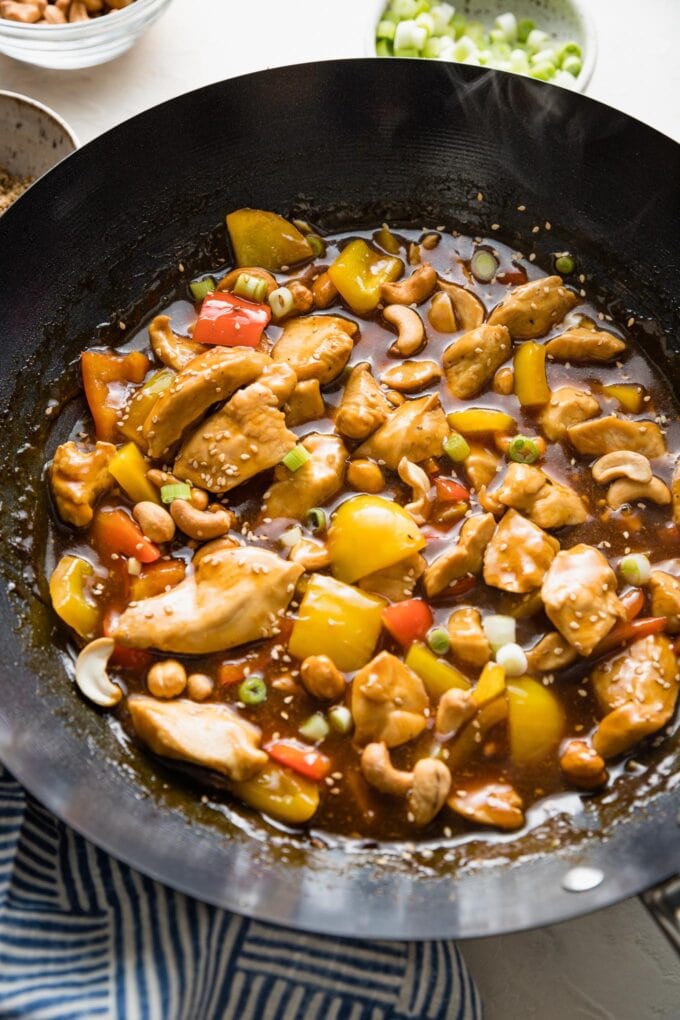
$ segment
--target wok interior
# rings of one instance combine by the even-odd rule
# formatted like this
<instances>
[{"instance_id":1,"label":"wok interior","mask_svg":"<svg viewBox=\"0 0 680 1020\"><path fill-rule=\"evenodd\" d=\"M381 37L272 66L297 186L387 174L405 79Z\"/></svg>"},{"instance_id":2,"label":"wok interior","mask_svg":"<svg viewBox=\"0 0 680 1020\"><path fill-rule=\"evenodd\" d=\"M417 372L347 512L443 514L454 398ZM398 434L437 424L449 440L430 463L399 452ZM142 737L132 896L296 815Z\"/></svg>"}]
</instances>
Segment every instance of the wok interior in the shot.
<instances>
[{"instance_id":1,"label":"wok interior","mask_svg":"<svg viewBox=\"0 0 680 1020\"><path fill-rule=\"evenodd\" d=\"M239 909L307 926L353 931L350 923L333 921L343 910L347 883L370 882L377 925L412 895L413 861L369 847L353 847L352 871L361 861L365 878L349 877L345 851L317 851L301 838L266 832L242 810L201 804L191 777L165 790L169 772L133 748L78 698L65 673L65 641L53 623L42 568L48 527L42 466L73 418L62 411L78 393L77 355L93 343L114 344L151 313L168 302L179 283L225 260L224 212L244 205L258 206L305 218L325 231L377 225L442 225L475 235L498 223L498 237L523 252L536 251L538 264L550 268L549 253L567 249L578 253L591 297L619 318L635 315L634 336L673 383L677 370L679 305L670 290L678 265L672 173L668 172L669 141L625 117L587 100L513 76L404 62L354 61L269 72L210 87L141 116L85 148L37 185L2 223L3 247L14 255L0 274L0 326L3 332L2 405L5 409L0 454L3 463L2 574L11 592L0 608L11 659L1 670L5 707L0 724L0 753L30 787L47 757L56 769L35 792L78 828L124 857L131 824L148 826L153 851L143 866L163 879ZM610 860L625 859L637 837L616 841L616 832L642 825L641 804L649 824L674 814L666 786L678 738L675 734L662 747L645 751L640 769L617 780L616 797L588 797L571 818L557 815L518 838L479 839L419 861L418 884L454 883L460 903L448 916L404 922L400 934L474 933L539 921L531 906L498 907L495 919L467 916L465 874L482 889L481 863L515 871L527 857L583 854L607 832ZM260 889L225 893L222 880L201 885L175 867L178 849L243 874ZM298 907L307 885L318 896L318 926ZM92 822L94 798L111 806L105 833ZM645 878L628 876L610 898ZM506 895L519 896L511 880ZM265 906L270 891L279 902Z\"/></svg>"}]
</instances>

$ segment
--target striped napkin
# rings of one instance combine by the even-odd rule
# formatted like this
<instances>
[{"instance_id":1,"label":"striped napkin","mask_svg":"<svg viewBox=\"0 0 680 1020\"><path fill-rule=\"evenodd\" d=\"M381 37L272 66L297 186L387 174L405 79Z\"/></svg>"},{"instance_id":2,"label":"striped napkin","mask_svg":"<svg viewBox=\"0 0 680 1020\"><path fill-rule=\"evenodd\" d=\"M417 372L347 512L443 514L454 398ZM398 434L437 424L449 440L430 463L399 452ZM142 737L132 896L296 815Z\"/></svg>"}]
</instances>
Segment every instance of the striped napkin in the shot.
<instances>
[{"instance_id":1,"label":"striped napkin","mask_svg":"<svg viewBox=\"0 0 680 1020\"><path fill-rule=\"evenodd\" d=\"M363 942L300 934L243 918L206 905L148 879L100 851L45 811L0 765L0 1016L5 1020L90 1020L100 1017L122 1020L425 1020L482 1020L477 992L453 943Z\"/></svg>"}]
</instances>

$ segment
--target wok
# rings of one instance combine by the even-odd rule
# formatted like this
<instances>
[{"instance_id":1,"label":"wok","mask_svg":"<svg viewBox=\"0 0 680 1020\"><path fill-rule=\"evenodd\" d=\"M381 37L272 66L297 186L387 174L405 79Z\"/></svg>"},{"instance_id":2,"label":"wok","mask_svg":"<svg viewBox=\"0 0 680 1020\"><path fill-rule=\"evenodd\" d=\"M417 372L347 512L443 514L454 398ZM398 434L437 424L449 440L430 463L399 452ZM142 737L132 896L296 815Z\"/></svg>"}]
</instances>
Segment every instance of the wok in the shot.
<instances>
[{"instance_id":1,"label":"wok","mask_svg":"<svg viewBox=\"0 0 680 1020\"><path fill-rule=\"evenodd\" d=\"M67 672L68 647L48 607L43 573L47 509L41 465L78 415L78 353L92 343L120 342L121 328L169 300L177 283L225 259L224 212L247 204L296 214L328 229L381 223L456 227L476 235L499 223L498 236L548 266L554 250L575 250L592 293L619 318L635 317L634 334L669 378L677 380L679 341L678 145L637 121L584 97L504 73L432 62L360 60L311 64L253 74L207 87L159 106L116 128L74 154L36 184L0 221L0 347L2 591L0 605L0 757L33 794L65 821L112 854L167 884L228 909L291 926L345 936L413 939L488 935L552 922L605 905L664 880L680 866L677 790L678 734L639 755L639 764L601 796L558 798L537 808L527 834L469 841L425 854L364 844L312 846L306 838L269 829L218 797L202 804L190 777L180 780L126 742L113 722L79 699Z\"/></svg>"}]
</instances>

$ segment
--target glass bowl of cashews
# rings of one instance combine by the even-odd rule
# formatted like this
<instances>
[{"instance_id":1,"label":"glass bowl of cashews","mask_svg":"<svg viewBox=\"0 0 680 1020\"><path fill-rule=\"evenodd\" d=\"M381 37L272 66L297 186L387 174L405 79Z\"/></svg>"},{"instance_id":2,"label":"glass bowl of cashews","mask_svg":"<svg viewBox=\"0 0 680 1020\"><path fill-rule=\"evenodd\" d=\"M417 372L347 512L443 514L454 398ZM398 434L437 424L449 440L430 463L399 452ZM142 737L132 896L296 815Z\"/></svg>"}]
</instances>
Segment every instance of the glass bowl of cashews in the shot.
<instances>
[{"instance_id":1,"label":"glass bowl of cashews","mask_svg":"<svg viewBox=\"0 0 680 1020\"><path fill-rule=\"evenodd\" d=\"M0 53L34 65L56 69L75 69L92 66L111 60L128 50L136 40L160 15L172 0L0 0Z\"/></svg>"}]
</instances>

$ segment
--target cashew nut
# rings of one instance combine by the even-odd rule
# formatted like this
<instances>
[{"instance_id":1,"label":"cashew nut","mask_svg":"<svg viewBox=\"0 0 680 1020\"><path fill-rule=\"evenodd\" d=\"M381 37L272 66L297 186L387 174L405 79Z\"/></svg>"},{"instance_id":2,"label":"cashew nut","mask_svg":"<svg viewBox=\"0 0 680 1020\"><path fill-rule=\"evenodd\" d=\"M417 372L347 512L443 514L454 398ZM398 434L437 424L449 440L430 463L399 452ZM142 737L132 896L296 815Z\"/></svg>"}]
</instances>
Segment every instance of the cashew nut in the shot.
<instances>
[{"instance_id":1,"label":"cashew nut","mask_svg":"<svg viewBox=\"0 0 680 1020\"><path fill-rule=\"evenodd\" d=\"M418 828L426 825L434 818L444 805L451 786L451 773L443 762L434 758L422 758L416 763L413 773L413 784L408 797L409 814Z\"/></svg>"},{"instance_id":2,"label":"cashew nut","mask_svg":"<svg viewBox=\"0 0 680 1020\"><path fill-rule=\"evenodd\" d=\"M107 664L114 648L114 642L112 638L102 637L91 642L84 647L79 654L76 661L75 674L76 683L82 694L100 707L111 707L117 704L122 698L122 690L116 684L112 683L106 671Z\"/></svg>"},{"instance_id":3,"label":"cashew nut","mask_svg":"<svg viewBox=\"0 0 680 1020\"><path fill-rule=\"evenodd\" d=\"M422 468L404 456L398 463L398 473L401 480L412 489L412 500L404 508L413 518L420 527L427 519L431 506L428 498L431 487L430 479Z\"/></svg>"},{"instance_id":4,"label":"cashew nut","mask_svg":"<svg viewBox=\"0 0 680 1020\"><path fill-rule=\"evenodd\" d=\"M312 307L314 303L314 299L313 292L304 284L301 281L295 280L287 283L286 285L293 295L293 306L294 312L302 314L309 311Z\"/></svg>"},{"instance_id":5,"label":"cashew nut","mask_svg":"<svg viewBox=\"0 0 680 1020\"><path fill-rule=\"evenodd\" d=\"M442 333L451 333L457 331L458 325L451 297L447 293L439 292L433 296L428 314L428 318L430 323L435 330Z\"/></svg>"},{"instance_id":6,"label":"cashew nut","mask_svg":"<svg viewBox=\"0 0 680 1020\"><path fill-rule=\"evenodd\" d=\"M437 273L429 263L422 263L407 279L396 283L386 283L382 285L380 290L381 298L386 304L409 305L422 303L431 295L437 284Z\"/></svg>"},{"instance_id":7,"label":"cashew nut","mask_svg":"<svg viewBox=\"0 0 680 1020\"><path fill-rule=\"evenodd\" d=\"M323 700L335 700L344 695L346 688L345 679L332 660L327 655L314 655L305 657L300 668L300 676L304 687L312 696Z\"/></svg>"},{"instance_id":8,"label":"cashew nut","mask_svg":"<svg viewBox=\"0 0 680 1020\"><path fill-rule=\"evenodd\" d=\"M187 692L190 699L196 701L203 701L211 695L214 689L214 683L211 677L206 674L198 673L191 673L187 679Z\"/></svg>"},{"instance_id":9,"label":"cashew nut","mask_svg":"<svg viewBox=\"0 0 680 1020\"><path fill-rule=\"evenodd\" d=\"M561 769L569 780L577 786L584 789L595 789L607 783L608 775L604 760L593 747L583 740L574 740L569 741L562 752L559 760Z\"/></svg>"},{"instance_id":10,"label":"cashew nut","mask_svg":"<svg viewBox=\"0 0 680 1020\"><path fill-rule=\"evenodd\" d=\"M230 511L220 507L203 511L196 508L189 501L181 499L174 499L170 506L170 513L177 527L190 538L201 541L208 540L220 537L228 533L232 526L234 517Z\"/></svg>"},{"instance_id":11,"label":"cashew nut","mask_svg":"<svg viewBox=\"0 0 680 1020\"><path fill-rule=\"evenodd\" d=\"M441 291L448 295L451 300L459 328L468 331L476 328L483 323L485 316L485 309L482 303L472 292L461 286L439 278L439 286Z\"/></svg>"},{"instance_id":12,"label":"cashew nut","mask_svg":"<svg viewBox=\"0 0 680 1020\"><path fill-rule=\"evenodd\" d=\"M413 773L395 769L391 761L388 750L385 743L369 743L363 750L361 758L361 770L367 782L380 792L397 796L405 796L412 787L414 779Z\"/></svg>"},{"instance_id":13,"label":"cashew nut","mask_svg":"<svg viewBox=\"0 0 680 1020\"><path fill-rule=\"evenodd\" d=\"M660 478L653 476L649 482L641 483L622 478L612 483L607 492L607 503L609 507L615 510L626 504L630 504L640 501L649 501L661 505L668 505L671 501L671 493L668 487Z\"/></svg>"},{"instance_id":14,"label":"cashew nut","mask_svg":"<svg viewBox=\"0 0 680 1020\"><path fill-rule=\"evenodd\" d=\"M348 465L346 477L348 484L357 491L375 494L382 492L386 484L385 477L379 465L367 459L357 459Z\"/></svg>"},{"instance_id":15,"label":"cashew nut","mask_svg":"<svg viewBox=\"0 0 680 1020\"><path fill-rule=\"evenodd\" d=\"M601 484L606 484L618 478L623 477L635 482L644 483L650 482L652 478L652 471L650 463L647 457L634 451L622 450L612 452L602 456L593 464L591 469L594 480Z\"/></svg>"},{"instance_id":16,"label":"cashew nut","mask_svg":"<svg viewBox=\"0 0 680 1020\"><path fill-rule=\"evenodd\" d=\"M322 570L331 564L331 555L325 543L309 538L303 538L292 547L288 559L302 565L305 571L311 572Z\"/></svg>"},{"instance_id":17,"label":"cashew nut","mask_svg":"<svg viewBox=\"0 0 680 1020\"><path fill-rule=\"evenodd\" d=\"M417 361L408 361L398 363L385 370L381 376L381 382L385 385L392 387L398 391L411 392L421 389L440 379L442 374L441 368L436 362L427 360Z\"/></svg>"},{"instance_id":18,"label":"cashew nut","mask_svg":"<svg viewBox=\"0 0 680 1020\"><path fill-rule=\"evenodd\" d=\"M175 523L172 517L165 509L150 501L143 501L136 504L132 511L133 516L139 525L145 537L154 542L162 543L171 541L175 534Z\"/></svg>"},{"instance_id":19,"label":"cashew nut","mask_svg":"<svg viewBox=\"0 0 680 1020\"><path fill-rule=\"evenodd\" d=\"M507 366L499 369L496 373L493 379L492 386L493 391L502 395L509 395L513 393L514 387L514 370Z\"/></svg>"},{"instance_id":20,"label":"cashew nut","mask_svg":"<svg viewBox=\"0 0 680 1020\"><path fill-rule=\"evenodd\" d=\"M468 721L476 714L478 707L473 698L471 691L457 688L450 688L442 696L437 707L435 730L439 734L444 735L448 738L453 738Z\"/></svg>"},{"instance_id":21,"label":"cashew nut","mask_svg":"<svg viewBox=\"0 0 680 1020\"><path fill-rule=\"evenodd\" d=\"M150 692L154 697L167 699L176 697L183 693L187 683L187 675L184 667L178 660L168 659L154 664L149 670L147 676L147 685Z\"/></svg>"},{"instance_id":22,"label":"cashew nut","mask_svg":"<svg viewBox=\"0 0 680 1020\"><path fill-rule=\"evenodd\" d=\"M398 338L390 348L390 354L406 357L414 354L423 346L425 338L424 326L417 311L405 305L393 304L386 307L383 312L384 318L398 329Z\"/></svg>"},{"instance_id":23,"label":"cashew nut","mask_svg":"<svg viewBox=\"0 0 680 1020\"><path fill-rule=\"evenodd\" d=\"M232 291L240 275L244 273L265 281L267 287L266 294L268 297L279 285L273 275L264 269L259 267L244 267L235 269L230 272L217 284L217 291Z\"/></svg>"}]
</instances>

